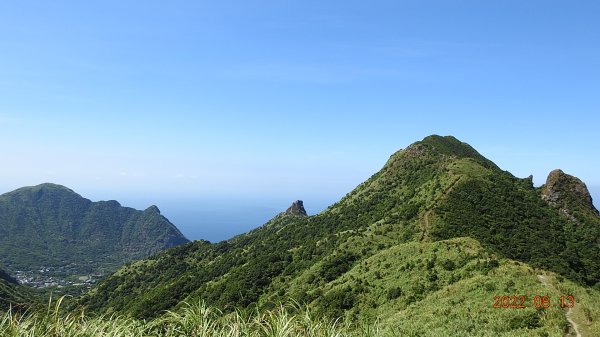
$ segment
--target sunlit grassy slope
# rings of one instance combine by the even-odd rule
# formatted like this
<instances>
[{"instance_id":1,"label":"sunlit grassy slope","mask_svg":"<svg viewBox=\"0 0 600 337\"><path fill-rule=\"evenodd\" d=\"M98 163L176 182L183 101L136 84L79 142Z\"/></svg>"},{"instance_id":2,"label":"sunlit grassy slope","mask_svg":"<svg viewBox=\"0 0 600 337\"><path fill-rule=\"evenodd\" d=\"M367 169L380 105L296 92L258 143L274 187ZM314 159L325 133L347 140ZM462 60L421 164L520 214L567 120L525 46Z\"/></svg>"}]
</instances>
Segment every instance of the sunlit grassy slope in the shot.
<instances>
[{"instance_id":1,"label":"sunlit grassy slope","mask_svg":"<svg viewBox=\"0 0 600 337\"><path fill-rule=\"evenodd\" d=\"M256 310L268 311L291 299L306 305L322 319L341 319L355 327L379 327L381 331L406 335L451 335L446 328L467 335L560 335L570 328L564 312L555 306L540 311L532 307L534 297L570 287L572 295L582 303L568 315L575 318L587 316L587 322L580 319L581 331L593 331L598 316L594 301L598 296L594 286L600 278L600 247L596 244L600 233L600 217L593 207L581 202L576 210L560 204L549 205L528 179L520 179L500 169L468 145L452 137L430 136L394 154L382 169L321 214L311 216L281 215L256 230L216 244L200 241L177 247L124 267L77 301L75 305L95 313L123 315L140 319L156 319L166 310L180 310L188 303L202 301L227 313L238 311L247 314ZM529 307L522 309L493 309L494 296L527 296ZM579 197L565 187L559 194L577 201ZM546 275L553 287L543 284L537 275ZM554 293L554 304L561 297Z\"/></svg>"},{"instance_id":2,"label":"sunlit grassy slope","mask_svg":"<svg viewBox=\"0 0 600 337\"><path fill-rule=\"evenodd\" d=\"M384 332L410 336L450 336L454 335L473 336L561 336L570 329L565 316L566 310L560 309L560 297L572 295L576 301L574 312L587 315L585 319L577 319L588 336L600 335L600 325L596 322L600 317L600 296L599 292L572 282L557 274L532 267L524 263L503 258L486 250L476 240L469 238L457 238L434 242L410 242L390 247L357 264L338 279L324 284L314 280L321 266L317 265L289 284L291 292L307 292L316 311L331 317L341 316L347 321L369 326L375 324ZM525 296L524 309L494 308L495 301L494 296L514 296ZM550 308L535 308L534 296L548 296L553 304ZM540 281L539 275L545 275L555 287L550 289Z\"/></svg>"},{"instance_id":3,"label":"sunlit grassy slope","mask_svg":"<svg viewBox=\"0 0 600 337\"><path fill-rule=\"evenodd\" d=\"M88 316L78 312L67 313L58 310L59 302L51 304L47 311L31 314L16 314L9 311L0 315L0 336L61 337L145 336L149 337L192 336L261 336L302 337L307 336L338 337L347 336L550 336L562 337L574 328L566 321L566 310L558 307L560 295L572 295L576 300L572 316L583 336L600 336L600 293L567 280L555 274L536 269L519 262L499 258L488 253L473 239L459 238L441 242L422 244L409 243L393 247L370 258L353 268L341 278L327 286L322 298L331 301L352 294L352 309L340 320L330 320L312 306L307 307L297 304L278 305L268 310L256 308L248 313L237 311L226 313L199 302L182 304L177 310L166 312L149 321L117 316ZM493 295L526 295L525 309L493 308L494 300ZM533 299L536 295L549 297L554 305L546 309L535 309ZM366 284L373 291L352 293L360 284Z\"/></svg>"}]
</instances>

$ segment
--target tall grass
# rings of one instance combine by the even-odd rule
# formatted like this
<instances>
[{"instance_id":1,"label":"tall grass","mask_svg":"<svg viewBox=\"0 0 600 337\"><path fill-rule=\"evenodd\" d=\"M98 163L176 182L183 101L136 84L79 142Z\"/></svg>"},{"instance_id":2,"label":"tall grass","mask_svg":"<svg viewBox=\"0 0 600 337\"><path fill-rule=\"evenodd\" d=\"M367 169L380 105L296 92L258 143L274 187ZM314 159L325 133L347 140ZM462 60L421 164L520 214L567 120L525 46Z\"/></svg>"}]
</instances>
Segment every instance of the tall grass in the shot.
<instances>
[{"instance_id":1,"label":"tall grass","mask_svg":"<svg viewBox=\"0 0 600 337\"><path fill-rule=\"evenodd\" d=\"M0 337L144 337L301 337L348 337L347 327L335 322L315 318L308 309L303 309L295 305L283 305L271 311L256 312L252 315L246 316L238 312L225 315L221 312L202 303L186 304L180 311L169 311L153 321L141 321L124 317L112 316L90 317L83 314L62 314L60 308L63 298L49 304L46 312L18 313L12 310L0 314ZM361 337L368 335L360 333Z\"/></svg>"},{"instance_id":2,"label":"tall grass","mask_svg":"<svg viewBox=\"0 0 600 337\"><path fill-rule=\"evenodd\" d=\"M529 317L533 310L506 311L487 311L482 308L472 310L481 299L475 298L462 307L449 305L444 298L439 298L437 293L434 298L419 305L411 305L407 309L393 312L390 317L371 323L331 321L313 314L307 307L296 304L282 305L271 310L263 311L256 310L251 314L236 312L226 314L201 302L188 303L175 311L167 311L154 320L148 321L113 315L93 316L61 310L62 297L55 301L50 301L46 309L22 313L14 310L0 312L0 337L360 337L417 336L445 337L450 336L504 336L508 337L537 336L559 337L564 336L565 326L561 322L565 321L563 309L549 310L540 318L538 327L522 327L512 321ZM576 292L577 298L581 299L581 309L573 313L580 323L584 336L599 336L597 321L598 305L586 305L599 302L597 296L588 295L583 292Z\"/></svg>"}]
</instances>

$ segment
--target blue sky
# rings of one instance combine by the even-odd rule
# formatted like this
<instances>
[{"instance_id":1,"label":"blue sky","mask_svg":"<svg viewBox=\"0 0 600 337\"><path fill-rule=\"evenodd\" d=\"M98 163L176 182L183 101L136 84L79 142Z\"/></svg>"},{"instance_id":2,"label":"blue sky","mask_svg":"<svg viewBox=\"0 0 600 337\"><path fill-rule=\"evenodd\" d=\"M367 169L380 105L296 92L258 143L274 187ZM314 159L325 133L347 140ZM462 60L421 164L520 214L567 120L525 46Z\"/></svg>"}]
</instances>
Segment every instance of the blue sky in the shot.
<instances>
[{"instance_id":1,"label":"blue sky","mask_svg":"<svg viewBox=\"0 0 600 337\"><path fill-rule=\"evenodd\" d=\"M310 212L319 212L379 169L393 152L430 134L453 135L477 148L480 152L517 176L533 174L536 184L542 184L549 170L560 168L585 180L596 200L600 200L599 141L600 75L600 5L597 1L417 0L413 1L131 1L23 1L0 4L0 119L1 191L48 181L63 184L94 200L115 199L140 209L155 204L190 237L218 240L259 225L297 199L303 199Z\"/></svg>"}]
</instances>

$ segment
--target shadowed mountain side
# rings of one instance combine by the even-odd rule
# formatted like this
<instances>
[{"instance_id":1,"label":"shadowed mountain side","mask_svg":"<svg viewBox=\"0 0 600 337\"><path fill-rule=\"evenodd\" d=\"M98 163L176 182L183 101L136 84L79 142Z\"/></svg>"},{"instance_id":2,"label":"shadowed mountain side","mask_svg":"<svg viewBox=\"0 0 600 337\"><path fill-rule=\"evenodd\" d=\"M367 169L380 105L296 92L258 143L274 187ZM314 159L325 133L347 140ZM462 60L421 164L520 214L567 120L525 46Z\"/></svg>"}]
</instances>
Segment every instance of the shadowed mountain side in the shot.
<instances>
[{"instance_id":1,"label":"shadowed mountain side","mask_svg":"<svg viewBox=\"0 0 600 337\"><path fill-rule=\"evenodd\" d=\"M0 311L7 310L12 307L15 310L23 310L27 308L31 305L33 296L30 295L25 288L18 285L16 280L5 272L4 270L0 270Z\"/></svg>"}]
</instances>

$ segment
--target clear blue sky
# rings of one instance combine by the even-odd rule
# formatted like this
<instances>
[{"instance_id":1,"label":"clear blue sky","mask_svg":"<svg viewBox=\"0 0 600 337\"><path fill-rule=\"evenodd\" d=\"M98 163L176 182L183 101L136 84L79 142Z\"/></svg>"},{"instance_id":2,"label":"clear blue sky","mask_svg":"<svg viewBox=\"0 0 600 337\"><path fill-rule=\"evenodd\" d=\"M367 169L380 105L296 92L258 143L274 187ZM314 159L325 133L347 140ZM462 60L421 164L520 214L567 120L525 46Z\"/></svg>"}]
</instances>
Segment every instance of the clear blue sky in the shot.
<instances>
[{"instance_id":1,"label":"clear blue sky","mask_svg":"<svg viewBox=\"0 0 600 337\"><path fill-rule=\"evenodd\" d=\"M600 201L600 137L600 1L427 0L397 1L18 1L0 3L0 182L0 192L47 181L67 185L92 200L116 199L140 209L154 203L192 238L222 239L261 223L296 199L302 199L313 214L332 203L379 169L393 152L429 134L454 135L517 176L534 175L536 184L541 184L550 170L560 168L583 179Z\"/></svg>"}]
</instances>

